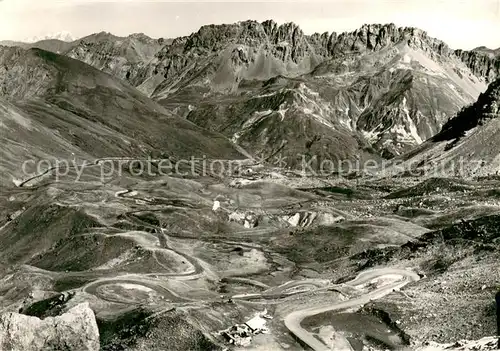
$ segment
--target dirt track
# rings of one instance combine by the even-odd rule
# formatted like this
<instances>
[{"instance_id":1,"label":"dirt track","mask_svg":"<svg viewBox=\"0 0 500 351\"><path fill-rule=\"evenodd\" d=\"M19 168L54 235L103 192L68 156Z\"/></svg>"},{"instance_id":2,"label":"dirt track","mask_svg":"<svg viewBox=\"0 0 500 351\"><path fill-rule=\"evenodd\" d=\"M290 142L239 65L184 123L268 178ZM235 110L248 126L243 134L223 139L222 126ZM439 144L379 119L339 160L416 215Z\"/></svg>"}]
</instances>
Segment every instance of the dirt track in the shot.
<instances>
[{"instance_id":1,"label":"dirt track","mask_svg":"<svg viewBox=\"0 0 500 351\"><path fill-rule=\"evenodd\" d=\"M293 334L312 349L316 351L323 351L332 350L312 334L301 327L301 321L308 317L327 312L359 307L373 300L381 298L390 293L395 289L399 289L410 282L419 280L419 276L415 273L411 271L400 269L394 269L386 268L384 269L372 270L361 273L357 278L347 283L347 285L355 286L363 284L377 278L382 278L388 275L399 275L403 279L386 285L360 297L346 301L333 305L319 305L315 307L296 311L286 316L284 320L286 326L290 331Z\"/></svg>"}]
</instances>

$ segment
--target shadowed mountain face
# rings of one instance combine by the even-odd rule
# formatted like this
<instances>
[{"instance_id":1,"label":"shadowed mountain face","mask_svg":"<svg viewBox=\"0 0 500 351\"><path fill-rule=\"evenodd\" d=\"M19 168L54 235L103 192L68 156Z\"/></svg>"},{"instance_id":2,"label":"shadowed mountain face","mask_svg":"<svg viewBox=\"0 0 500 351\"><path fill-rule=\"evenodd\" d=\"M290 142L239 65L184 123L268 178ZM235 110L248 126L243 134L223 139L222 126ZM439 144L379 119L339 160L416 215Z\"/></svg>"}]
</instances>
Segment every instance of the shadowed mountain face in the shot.
<instances>
[{"instance_id":1,"label":"shadowed mountain face","mask_svg":"<svg viewBox=\"0 0 500 351\"><path fill-rule=\"evenodd\" d=\"M486 92L481 94L475 103L462 109L456 116L445 124L441 132L432 139L438 141L443 140L454 140L452 139L463 137L466 132L480 125L486 124L488 120L498 118L500 113L500 79L498 79L490 84Z\"/></svg>"},{"instance_id":2,"label":"shadowed mountain face","mask_svg":"<svg viewBox=\"0 0 500 351\"><path fill-rule=\"evenodd\" d=\"M443 172L442 174L462 176L477 176L493 174L500 174L500 149L498 141L500 137L500 78L490 84L486 92L481 94L476 102L464 108L453 118L444 125L441 132L417 148L402 157L406 162L410 163L423 170Z\"/></svg>"},{"instance_id":3,"label":"shadowed mountain face","mask_svg":"<svg viewBox=\"0 0 500 351\"><path fill-rule=\"evenodd\" d=\"M24 50L19 48L4 48L0 49L0 99L2 139L1 163L2 173L6 179L20 177L22 161L33 159L76 158L91 160L100 157L126 156L145 157L155 152L177 157L202 156L232 158L240 158L239 154L223 136L205 131L193 124L172 114L127 84L82 62L39 49Z\"/></svg>"}]
</instances>

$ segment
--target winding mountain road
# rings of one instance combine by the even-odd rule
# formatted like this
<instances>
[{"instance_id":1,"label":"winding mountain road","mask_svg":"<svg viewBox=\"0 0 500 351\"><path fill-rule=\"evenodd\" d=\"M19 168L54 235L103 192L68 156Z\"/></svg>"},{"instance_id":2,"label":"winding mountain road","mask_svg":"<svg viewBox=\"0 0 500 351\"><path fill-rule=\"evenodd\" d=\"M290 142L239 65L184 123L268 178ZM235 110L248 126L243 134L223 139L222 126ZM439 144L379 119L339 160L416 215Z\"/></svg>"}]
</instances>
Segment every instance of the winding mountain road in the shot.
<instances>
[{"instance_id":1,"label":"winding mountain road","mask_svg":"<svg viewBox=\"0 0 500 351\"><path fill-rule=\"evenodd\" d=\"M362 272L353 280L345 284L352 287L356 287L370 282L375 279L388 278L397 278L361 296L332 305L324 303L316 306L295 311L289 314L284 318L284 322L289 331L305 345L316 351L322 351L333 350L314 335L301 327L301 322L306 318L327 312L343 310L351 308L357 308L371 301L384 297L396 289L400 289L410 282L419 280L419 275L409 270L389 268L384 268ZM116 297L102 296L99 288L106 285L123 283L143 286L154 291L168 300L182 302L184 298L178 296L168 289L147 279L162 277L172 279L196 279L204 275L205 269L196 258L174 249L162 227L143 222L140 218L128 218L132 221L141 222L141 225L152 228L156 235L149 233L143 233L161 241L159 248L155 240L138 240L145 238L134 236L134 239L142 246L153 251L155 259L161 264L156 255L157 251L170 251L183 258L191 267L184 272L172 273L159 272L147 274L142 276L130 275L115 277L102 277L84 286L82 290L99 297L104 300L111 302L119 302L132 304L136 301L123 300ZM259 297L270 298L278 298L288 295L280 291L285 288L289 289L295 285L303 285L307 282L291 282L280 287L272 288L265 285L259 285L263 289L268 289L267 294L250 294L246 296L233 296L242 299ZM115 197L131 200L135 200L136 193L131 190L123 190L115 193ZM19 187L27 186L31 181L43 177L53 171L56 166L21 183ZM96 159L93 164L85 165L89 167L95 167L107 159ZM331 288L318 286L316 290L321 290ZM302 293L298 291L290 294ZM273 294L269 294L272 290Z\"/></svg>"},{"instance_id":2,"label":"winding mountain road","mask_svg":"<svg viewBox=\"0 0 500 351\"><path fill-rule=\"evenodd\" d=\"M382 298L396 289L400 289L410 282L419 280L419 275L409 270L386 268L363 272L354 279L345 285L356 286L364 284L376 279L384 278L386 276L401 276L400 280L386 284L385 285L359 297L333 305L327 304L301 310L295 311L286 316L284 320L285 325L291 333L312 349L316 351L327 351L332 350L312 334L301 327L301 323L305 318L320 314L327 312L335 311L359 307L371 301Z\"/></svg>"},{"instance_id":3,"label":"winding mountain road","mask_svg":"<svg viewBox=\"0 0 500 351\"><path fill-rule=\"evenodd\" d=\"M77 169L90 168L100 166L104 162L115 161L137 161L154 162L158 162L162 160L154 159L145 159L129 157L109 157L107 158L99 158L89 163L84 162L84 163L76 165L77 164L68 165L67 169ZM55 170L58 170L60 167L56 165L56 166L51 167L46 170L32 176L18 183L16 186L20 188L25 187L32 187L28 184L35 180L42 178L50 173Z\"/></svg>"}]
</instances>

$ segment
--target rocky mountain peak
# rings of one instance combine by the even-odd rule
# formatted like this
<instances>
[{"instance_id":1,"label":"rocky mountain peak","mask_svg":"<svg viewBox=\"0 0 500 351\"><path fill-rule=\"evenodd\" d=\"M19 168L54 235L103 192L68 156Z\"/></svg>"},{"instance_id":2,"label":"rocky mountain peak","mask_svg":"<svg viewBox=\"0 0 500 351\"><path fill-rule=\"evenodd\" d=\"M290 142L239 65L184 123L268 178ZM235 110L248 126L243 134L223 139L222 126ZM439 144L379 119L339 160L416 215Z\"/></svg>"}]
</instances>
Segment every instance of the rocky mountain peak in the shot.
<instances>
[{"instance_id":1,"label":"rocky mountain peak","mask_svg":"<svg viewBox=\"0 0 500 351\"><path fill-rule=\"evenodd\" d=\"M103 31L98 33L92 34L78 40L78 44L105 42L105 43L110 42L110 43L114 41L122 39L122 38L112 34L113 33Z\"/></svg>"},{"instance_id":2,"label":"rocky mountain peak","mask_svg":"<svg viewBox=\"0 0 500 351\"><path fill-rule=\"evenodd\" d=\"M304 34L300 27L294 23L293 22L289 22L279 26L277 31L276 38L274 39L281 40L290 40L294 38L299 38L304 36Z\"/></svg>"},{"instance_id":3,"label":"rocky mountain peak","mask_svg":"<svg viewBox=\"0 0 500 351\"><path fill-rule=\"evenodd\" d=\"M379 52L383 49L397 46L401 49L405 46L415 50L420 50L433 61L456 60L454 53L445 43L431 37L423 30L412 27L397 27L394 23L386 24L365 24L360 28L353 31L339 34L326 32L306 35L298 25L292 22L280 24L272 20L262 22L248 20L230 24L206 25L190 35L167 41L151 39L142 34L134 34L126 38L119 38L103 32L84 38L77 47L66 51L69 56L80 60L127 80L151 97L171 84L162 80L173 78L183 70L205 67L203 75L220 70L219 80L232 82L222 84L223 89L234 90L236 82L240 79L268 79L280 74L291 77L312 72L322 62L348 57L350 62L357 59L360 54ZM484 54L480 59L467 53L458 57L468 65L475 75L489 82L496 77L498 69L491 69L492 64L490 58ZM198 62L210 58L211 64ZM96 47L90 47L95 42L103 43ZM389 59L396 53L384 54ZM133 45L128 45L129 41L133 41ZM193 71L197 78L201 77Z\"/></svg>"},{"instance_id":4,"label":"rocky mountain peak","mask_svg":"<svg viewBox=\"0 0 500 351\"><path fill-rule=\"evenodd\" d=\"M334 52L338 54L347 51L361 52L370 51L377 51L389 46L401 43L405 43L409 46L415 49L421 49L431 54L436 53L440 55L448 55L452 52L445 43L428 35L426 31L413 27L397 27L394 23L388 24L365 24L360 28L350 32L341 33L334 48Z\"/></svg>"},{"instance_id":5,"label":"rocky mountain peak","mask_svg":"<svg viewBox=\"0 0 500 351\"><path fill-rule=\"evenodd\" d=\"M500 55L500 48L496 49L491 49L485 46L482 46L475 48L471 51L483 53L493 58Z\"/></svg>"},{"instance_id":6,"label":"rocky mountain peak","mask_svg":"<svg viewBox=\"0 0 500 351\"><path fill-rule=\"evenodd\" d=\"M198 31L192 34L185 40L182 39L174 41L175 44L184 44L185 51L202 48L212 51L220 50L232 43L236 44L259 45L266 43L275 44L286 43L292 45L296 45L303 41L305 35L298 25L294 23L287 23L280 25L271 20L260 23L252 20L247 20L233 24L211 25L202 26Z\"/></svg>"},{"instance_id":7,"label":"rocky mountain peak","mask_svg":"<svg viewBox=\"0 0 500 351\"><path fill-rule=\"evenodd\" d=\"M459 57L471 70L474 74L480 77L484 77L487 82L491 82L500 76L500 58L498 49L496 53L492 51L488 51L477 49L471 51L455 50L455 55Z\"/></svg>"},{"instance_id":8,"label":"rocky mountain peak","mask_svg":"<svg viewBox=\"0 0 500 351\"><path fill-rule=\"evenodd\" d=\"M187 40L185 44L185 50L188 50L192 48L203 48L211 50L216 50L227 44L227 41L235 38L238 32L238 24L226 24L222 25L207 25L203 26L196 32L190 35Z\"/></svg>"},{"instance_id":9,"label":"rocky mountain peak","mask_svg":"<svg viewBox=\"0 0 500 351\"><path fill-rule=\"evenodd\" d=\"M212 25L203 26L196 32L187 37L175 39L171 46L164 48L158 55L161 59L167 56L192 53L196 55L220 52L226 49L230 45L246 45L255 52L260 48L282 61L300 64L306 56L311 57L316 64L326 59L350 52L366 52L377 51L389 46L405 41L411 46L438 55L448 55L451 51L447 45L440 41L429 37L425 31L411 27L399 28L394 24L366 24L354 31L340 34L326 32L321 34L305 35L301 28L296 24L291 22L280 25L271 20L260 22L250 20L232 24ZM305 67L311 66L310 61Z\"/></svg>"},{"instance_id":10,"label":"rocky mountain peak","mask_svg":"<svg viewBox=\"0 0 500 351\"><path fill-rule=\"evenodd\" d=\"M154 39L148 36L143 33L134 33L130 35L127 37L134 39L145 41L145 42L154 40Z\"/></svg>"},{"instance_id":11,"label":"rocky mountain peak","mask_svg":"<svg viewBox=\"0 0 500 351\"><path fill-rule=\"evenodd\" d=\"M273 20L267 20L261 23L267 33L269 34L274 32L276 31L278 26L280 26Z\"/></svg>"},{"instance_id":12,"label":"rocky mountain peak","mask_svg":"<svg viewBox=\"0 0 500 351\"><path fill-rule=\"evenodd\" d=\"M454 52L445 43L440 40L430 37L426 31L413 27L397 27L394 23L384 24L365 24L356 30L339 34L332 32L317 33L307 36L298 25L292 22L279 24L272 20L268 20L261 23L253 20L249 20L232 24L208 25L202 27L196 32L185 38L181 38L173 42L184 45L184 51L199 48L203 48L213 51L221 50L229 44L239 44L258 45L266 43L272 45L281 46L286 45L302 53L307 51L310 46L316 55L326 58L348 52L363 52L377 51L392 45L404 43L415 49L420 49L434 56L438 55L451 56ZM296 54L290 56L301 56Z\"/></svg>"},{"instance_id":13,"label":"rocky mountain peak","mask_svg":"<svg viewBox=\"0 0 500 351\"><path fill-rule=\"evenodd\" d=\"M492 51L492 50L485 46L480 46L475 48L471 51Z\"/></svg>"}]
</instances>

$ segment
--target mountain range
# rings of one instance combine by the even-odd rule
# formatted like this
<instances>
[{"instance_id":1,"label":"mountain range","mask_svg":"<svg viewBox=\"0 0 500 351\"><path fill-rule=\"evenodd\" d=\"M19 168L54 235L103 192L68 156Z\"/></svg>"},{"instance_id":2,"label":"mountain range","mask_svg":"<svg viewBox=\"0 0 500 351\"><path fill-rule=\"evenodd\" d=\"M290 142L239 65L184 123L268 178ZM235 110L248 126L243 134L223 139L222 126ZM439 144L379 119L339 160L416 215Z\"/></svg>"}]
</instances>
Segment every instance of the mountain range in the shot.
<instances>
[{"instance_id":1,"label":"mountain range","mask_svg":"<svg viewBox=\"0 0 500 351\"><path fill-rule=\"evenodd\" d=\"M59 31L61 32L50 33L43 36L36 36L23 40L23 42L28 43L35 43L40 41L49 40L58 40L66 42L71 42L75 41L75 38L70 32L66 31Z\"/></svg>"},{"instance_id":2,"label":"mountain range","mask_svg":"<svg viewBox=\"0 0 500 351\"><path fill-rule=\"evenodd\" d=\"M500 73L498 51L480 47L471 51L452 50L443 42L416 28L399 28L394 25L365 25L353 32L306 35L297 25L290 23L279 25L272 21L246 21L233 24L204 26L189 36L172 39L152 39L141 33L120 38L104 31L69 43L59 40L45 40L32 44L24 44L23 48L37 48L58 53L83 62L128 83L168 110L208 130L219 133L263 160L285 159L288 167L296 167L306 159L316 156L315 167L323 160L330 161L391 158L402 155L431 138L463 107L472 103Z\"/></svg>"},{"instance_id":3,"label":"mountain range","mask_svg":"<svg viewBox=\"0 0 500 351\"><path fill-rule=\"evenodd\" d=\"M77 60L39 49L23 49L15 47L0 47L0 81L1 137L2 145L0 166L2 175L2 183L8 184L11 180L22 179L22 169L19 163L26 160L52 159L56 158L67 159L91 160L101 157L144 157L161 153L170 157L188 157L193 156L222 157L231 159L241 157L230 142L220 134L205 131L192 123L173 114L124 82Z\"/></svg>"}]
</instances>

